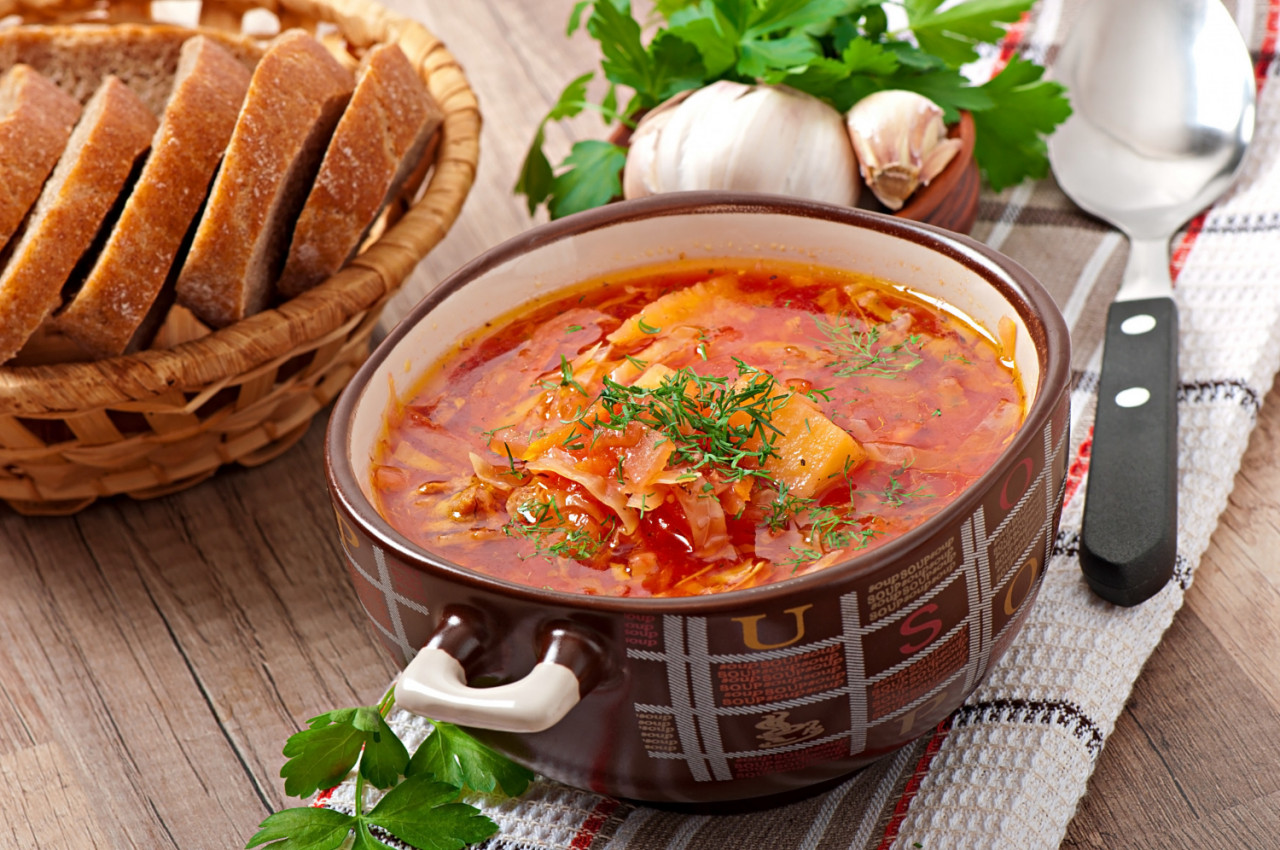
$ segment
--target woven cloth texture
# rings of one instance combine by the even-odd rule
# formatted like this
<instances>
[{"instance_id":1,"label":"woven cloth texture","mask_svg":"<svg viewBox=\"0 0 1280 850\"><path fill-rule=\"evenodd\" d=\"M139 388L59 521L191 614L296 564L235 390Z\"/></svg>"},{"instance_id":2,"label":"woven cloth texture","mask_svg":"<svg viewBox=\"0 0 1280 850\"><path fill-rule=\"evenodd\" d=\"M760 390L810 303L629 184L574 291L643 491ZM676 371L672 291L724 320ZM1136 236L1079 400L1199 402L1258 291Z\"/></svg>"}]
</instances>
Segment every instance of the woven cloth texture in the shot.
<instances>
[{"instance_id":1,"label":"woven cloth texture","mask_svg":"<svg viewBox=\"0 0 1280 850\"><path fill-rule=\"evenodd\" d=\"M1050 178L984 196L974 236L1024 264L1050 290L1068 320L1073 340L1072 438L1063 517L1041 593L1018 640L969 700L929 735L819 795L789 805L743 815L693 815L639 806L540 780L519 800L474 799L501 827L487 847L613 850L690 850L818 848L948 848L1057 848L1134 683L1180 607L1231 490L1261 403L1280 365L1280 129L1280 81L1272 80L1280 0L1230 4L1257 64L1259 97L1255 138L1233 191L1174 238L1172 266L1181 321L1179 415L1179 553L1174 580L1145 604L1124 610L1094 597L1081 578L1077 553L1106 309L1121 280L1128 244L1114 229L1077 211ZM1013 54L1050 64L1079 4L1073 0L1043 0L976 73L991 74ZM412 749L430 727L399 710L389 720ZM350 811L353 790L350 782L321 796L318 804Z\"/></svg>"}]
</instances>

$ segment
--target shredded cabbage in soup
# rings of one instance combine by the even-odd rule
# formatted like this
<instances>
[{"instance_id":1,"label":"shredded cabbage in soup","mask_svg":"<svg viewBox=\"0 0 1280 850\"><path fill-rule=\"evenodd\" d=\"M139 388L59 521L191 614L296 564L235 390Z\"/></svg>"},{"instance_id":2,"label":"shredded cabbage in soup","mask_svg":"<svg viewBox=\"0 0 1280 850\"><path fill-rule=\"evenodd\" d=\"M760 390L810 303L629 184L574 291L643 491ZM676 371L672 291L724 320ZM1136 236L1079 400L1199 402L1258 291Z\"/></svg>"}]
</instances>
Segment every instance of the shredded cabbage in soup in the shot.
<instances>
[{"instance_id":1,"label":"shredded cabbage in soup","mask_svg":"<svg viewBox=\"0 0 1280 850\"><path fill-rule=\"evenodd\" d=\"M466 567L521 584L573 592L627 596L688 596L760 585L821 569L884 544L937 513L993 463L1022 422L1025 404L1007 347L961 317L880 280L808 265L728 260L711 265L672 264L593 281L548 304L529 309L468 339L424 377L412 400L390 413L372 467L378 508L394 527L421 546Z\"/></svg>"}]
</instances>

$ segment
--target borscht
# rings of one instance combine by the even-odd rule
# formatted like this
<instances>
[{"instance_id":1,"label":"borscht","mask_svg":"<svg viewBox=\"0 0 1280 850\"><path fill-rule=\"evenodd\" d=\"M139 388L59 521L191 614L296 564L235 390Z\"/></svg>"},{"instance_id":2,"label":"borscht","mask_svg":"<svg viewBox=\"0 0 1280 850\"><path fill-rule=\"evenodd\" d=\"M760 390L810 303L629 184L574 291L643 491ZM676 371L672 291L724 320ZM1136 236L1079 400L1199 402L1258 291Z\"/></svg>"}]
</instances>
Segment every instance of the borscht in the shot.
<instances>
[{"instance_id":1,"label":"borscht","mask_svg":"<svg viewBox=\"0 0 1280 850\"><path fill-rule=\"evenodd\" d=\"M725 260L713 263L673 262L591 280L487 325L457 345L388 414L371 466L375 505L391 525L415 544L464 567L514 583L569 592L619 596L690 596L752 587L810 573L881 546L933 517L993 464L1024 420L1025 400L1013 363L1013 322L983 329L951 305L865 275L796 262Z\"/></svg>"}]
</instances>

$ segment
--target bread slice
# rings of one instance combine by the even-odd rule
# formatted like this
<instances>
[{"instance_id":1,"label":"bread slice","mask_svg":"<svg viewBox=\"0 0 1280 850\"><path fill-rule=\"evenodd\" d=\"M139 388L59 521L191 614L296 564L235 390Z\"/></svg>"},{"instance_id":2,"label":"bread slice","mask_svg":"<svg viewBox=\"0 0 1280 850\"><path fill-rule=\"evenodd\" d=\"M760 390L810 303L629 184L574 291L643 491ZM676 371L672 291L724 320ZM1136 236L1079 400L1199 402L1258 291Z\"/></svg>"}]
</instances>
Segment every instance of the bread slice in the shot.
<instances>
[{"instance_id":1,"label":"bread slice","mask_svg":"<svg viewBox=\"0 0 1280 850\"><path fill-rule=\"evenodd\" d=\"M85 103L108 74L115 75L141 97L156 116L163 112L172 88L182 46L193 34L202 34L218 42L251 70L262 55L262 47L249 37L207 28L191 29L167 25L143 24L119 24L109 25L79 24L75 25L27 26L0 29L0 69L21 63L31 66L81 103Z\"/></svg>"},{"instance_id":2,"label":"bread slice","mask_svg":"<svg viewBox=\"0 0 1280 850\"><path fill-rule=\"evenodd\" d=\"M290 298L332 276L354 255L374 221L418 163L429 138L441 124L444 116L414 68L397 44L375 46L362 60L352 98L335 130L309 196L298 219L277 292Z\"/></svg>"},{"instance_id":3,"label":"bread slice","mask_svg":"<svg viewBox=\"0 0 1280 850\"><path fill-rule=\"evenodd\" d=\"M136 94L117 78L108 76L87 103L61 158L43 189L0 276L0 363L12 357L52 310L59 306L61 289L90 245L131 175L137 160L146 152L157 126L156 118Z\"/></svg>"},{"instance_id":4,"label":"bread slice","mask_svg":"<svg viewBox=\"0 0 1280 850\"><path fill-rule=\"evenodd\" d=\"M194 36L183 45L171 95L151 145L151 153L109 237L78 293L56 320L59 329L96 357L110 356L130 350L164 284L187 231L202 206L217 165L230 138L249 85L250 71L228 52L206 36Z\"/></svg>"},{"instance_id":5,"label":"bread slice","mask_svg":"<svg viewBox=\"0 0 1280 850\"><path fill-rule=\"evenodd\" d=\"M20 64L13 67L0 78L0 250L8 243L37 199L46 180L61 156L81 111L80 104L62 92L51 82L29 66Z\"/></svg>"},{"instance_id":6,"label":"bread slice","mask_svg":"<svg viewBox=\"0 0 1280 850\"><path fill-rule=\"evenodd\" d=\"M355 79L316 39L301 30L290 30L276 38L256 68L237 124L177 282L177 300L208 324L220 328L266 307L287 250L289 234L313 181L326 146L353 89Z\"/></svg>"}]
</instances>

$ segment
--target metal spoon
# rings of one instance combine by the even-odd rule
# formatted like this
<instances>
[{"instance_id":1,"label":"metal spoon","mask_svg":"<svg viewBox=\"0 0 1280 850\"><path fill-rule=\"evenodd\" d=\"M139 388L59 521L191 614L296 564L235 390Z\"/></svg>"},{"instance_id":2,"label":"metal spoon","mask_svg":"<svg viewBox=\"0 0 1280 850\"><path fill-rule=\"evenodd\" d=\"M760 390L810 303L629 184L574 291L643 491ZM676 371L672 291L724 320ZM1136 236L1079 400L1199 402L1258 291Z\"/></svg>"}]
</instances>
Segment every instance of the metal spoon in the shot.
<instances>
[{"instance_id":1,"label":"metal spoon","mask_svg":"<svg viewBox=\"0 0 1280 850\"><path fill-rule=\"evenodd\" d=\"M1060 187L1082 208L1116 226L1130 238L1130 253L1122 284L1108 314L1096 420L1081 537L1081 564L1087 582L1098 595L1119 605L1136 605L1158 592L1172 575L1176 552L1177 510L1177 311L1171 296L1169 242L1178 228L1227 189L1241 163L1253 132L1256 88L1247 48L1228 11L1216 0L1093 0L1073 23L1053 69L1057 79L1066 85L1075 113L1049 140L1049 156Z\"/></svg>"}]
</instances>

